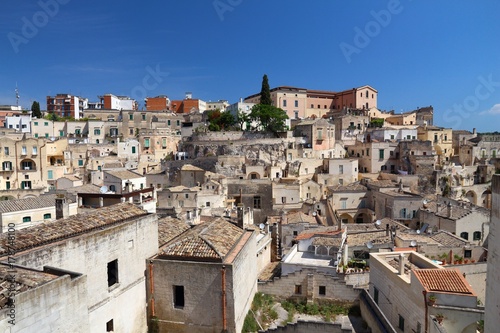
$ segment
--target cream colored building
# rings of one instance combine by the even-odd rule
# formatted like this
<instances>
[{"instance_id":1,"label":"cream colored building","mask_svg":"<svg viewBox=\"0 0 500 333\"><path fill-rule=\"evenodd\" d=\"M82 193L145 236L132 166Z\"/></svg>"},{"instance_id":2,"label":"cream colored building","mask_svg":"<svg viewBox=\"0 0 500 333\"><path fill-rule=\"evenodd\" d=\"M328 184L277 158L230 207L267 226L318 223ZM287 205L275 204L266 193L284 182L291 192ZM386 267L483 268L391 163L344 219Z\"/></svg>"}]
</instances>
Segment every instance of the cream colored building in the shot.
<instances>
[{"instance_id":1,"label":"cream colored building","mask_svg":"<svg viewBox=\"0 0 500 333\"><path fill-rule=\"evenodd\" d=\"M453 155L453 151L452 128L445 128L434 126L429 126L425 125L418 127L418 140L425 141L431 141L438 157L438 164L442 164L446 163L450 160Z\"/></svg>"}]
</instances>

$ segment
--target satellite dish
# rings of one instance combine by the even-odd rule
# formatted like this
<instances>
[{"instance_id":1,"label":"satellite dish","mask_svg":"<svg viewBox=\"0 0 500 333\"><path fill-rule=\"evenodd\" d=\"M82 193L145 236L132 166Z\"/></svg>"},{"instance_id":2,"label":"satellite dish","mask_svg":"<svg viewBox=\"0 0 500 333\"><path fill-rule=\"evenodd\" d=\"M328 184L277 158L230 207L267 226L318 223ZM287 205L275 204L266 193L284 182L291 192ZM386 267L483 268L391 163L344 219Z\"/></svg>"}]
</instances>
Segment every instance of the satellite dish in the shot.
<instances>
[{"instance_id":1,"label":"satellite dish","mask_svg":"<svg viewBox=\"0 0 500 333\"><path fill-rule=\"evenodd\" d=\"M264 230L265 226L264 222L263 224L262 222L259 226L260 229L263 230Z\"/></svg>"},{"instance_id":2,"label":"satellite dish","mask_svg":"<svg viewBox=\"0 0 500 333\"><path fill-rule=\"evenodd\" d=\"M419 230L417 230L416 233L419 234L422 232Z\"/></svg>"},{"instance_id":3,"label":"satellite dish","mask_svg":"<svg viewBox=\"0 0 500 333\"><path fill-rule=\"evenodd\" d=\"M108 192L108 187L104 185L104 186L101 187L99 191L103 194Z\"/></svg>"},{"instance_id":4,"label":"satellite dish","mask_svg":"<svg viewBox=\"0 0 500 333\"><path fill-rule=\"evenodd\" d=\"M374 223L378 226L382 225L381 224L381 220L378 220Z\"/></svg>"},{"instance_id":5,"label":"satellite dish","mask_svg":"<svg viewBox=\"0 0 500 333\"><path fill-rule=\"evenodd\" d=\"M318 213L314 212L313 211L312 216L316 216L317 214Z\"/></svg>"},{"instance_id":6,"label":"satellite dish","mask_svg":"<svg viewBox=\"0 0 500 333\"><path fill-rule=\"evenodd\" d=\"M423 202L424 206L425 205L429 202L428 201L424 199Z\"/></svg>"},{"instance_id":7,"label":"satellite dish","mask_svg":"<svg viewBox=\"0 0 500 333\"><path fill-rule=\"evenodd\" d=\"M373 247L373 243L370 241L366 243L366 245L368 249L372 249Z\"/></svg>"},{"instance_id":8,"label":"satellite dish","mask_svg":"<svg viewBox=\"0 0 500 333\"><path fill-rule=\"evenodd\" d=\"M412 247L415 247L417 244L418 243L414 240L413 239L410 243L411 248Z\"/></svg>"}]
</instances>

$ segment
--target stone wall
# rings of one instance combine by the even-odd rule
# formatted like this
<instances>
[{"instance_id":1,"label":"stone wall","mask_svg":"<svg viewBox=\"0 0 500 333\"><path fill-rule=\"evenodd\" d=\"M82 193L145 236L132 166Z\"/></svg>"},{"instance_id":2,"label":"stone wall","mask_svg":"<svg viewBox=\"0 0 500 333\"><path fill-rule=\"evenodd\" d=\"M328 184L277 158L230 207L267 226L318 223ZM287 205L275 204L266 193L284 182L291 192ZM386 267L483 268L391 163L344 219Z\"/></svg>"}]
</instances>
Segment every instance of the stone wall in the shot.
<instances>
[{"instance_id":1,"label":"stone wall","mask_svg":"<svg viewBox=\"0 0 500 333\"><path fill-rule=\"evenodd\" d=\"M63 332L86 333L91 331L89 327L89 319L87 307L87 300L88 294L86 276L81 276L73 279L68 275L64 275L38 287L19 293L15 298L16 309L15 318L15 327L7 322L12 319L6 316L7 309L1 309L0 314L1 318L0 323L0 332L37 332L41 333L58 332ZM105 327L105 322L103 325L99 331L104 331Z\"/></svg>"},{"instance_id":2,"label":"stone wall","mask_svg":"<svg viewBox=\"0 0 500 333\"><path fill-rule=\"evenodd\" d=\"M258 291L267 294L276 296L282 298L291 298L302 299L306 298L310 301L315 300L339 300L352 302L358 299L360 291L346 284L346 282L339 278L317 272L313 269L305 269L276 278L272 281L262 282L258 282ZM325 295L319 295L320 287L325 287ZM296 293L296 286L300 285L301 293Z\"/></svg>"},{"instance_id":3,"label":"stone wall","mask_svg":"<svg viewBox=\"0 0 500 333\"><path fill-rule=\"evenodd\" d=\"M285 326L279 326L273 329L269 329L265 331L258 331L264 333L270 332L274 333L285 332L290 333L294 332L301 333L334 333L351 332L351 330L343 330L340 323L315 322L303 321L299 321L296 323L290 323Z\"/></svg>"},{"instance_id":4,"label":"stone wall","mask_svg":"<svg viewBox=\"0 0 500 333\"><path fill-rule=\"evenodd\" d=\"M89 332L98 332L103 330L109 320L114 319L114 331L129 333L147 332L146 317L146 296L144 270L146 269L144 260L156 254L158 249L158 228L156 215L148 215L132 221L101 230L88 233L16 255L16 263L24 266L41 270L45 265L81 273L86 276L88 297L85 305L88 309L90 327ZM107 273L107 264L114 260L118 260L118 283L108 288Z\"/></svg>"}]
</instances>

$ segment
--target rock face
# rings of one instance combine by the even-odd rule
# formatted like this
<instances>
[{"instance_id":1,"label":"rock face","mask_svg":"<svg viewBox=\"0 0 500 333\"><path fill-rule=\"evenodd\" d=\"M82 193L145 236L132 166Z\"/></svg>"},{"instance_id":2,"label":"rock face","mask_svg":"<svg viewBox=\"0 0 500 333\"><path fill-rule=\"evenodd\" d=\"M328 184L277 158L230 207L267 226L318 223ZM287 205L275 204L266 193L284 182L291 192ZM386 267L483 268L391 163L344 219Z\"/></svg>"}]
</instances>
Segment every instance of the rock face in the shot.
<instances>
[{"instance_id":1,"label":"rock face","mask_svg":"<svg viewBox=\"0 0 500 333\"><path fill-rule=\"evenodd\" d=\"M247 133L235 132L235 135L224 133L217 135L210 133L206 135L198 135L187 141L183 141L180 145L180 150L186 152L193 158L215 156L245 156L245 163L250 163L254 165L272 165L284 163L286 158L285 153L289 143L295 142L296 138L276 138L258 133Z\"/></svg>"}]
</instances>

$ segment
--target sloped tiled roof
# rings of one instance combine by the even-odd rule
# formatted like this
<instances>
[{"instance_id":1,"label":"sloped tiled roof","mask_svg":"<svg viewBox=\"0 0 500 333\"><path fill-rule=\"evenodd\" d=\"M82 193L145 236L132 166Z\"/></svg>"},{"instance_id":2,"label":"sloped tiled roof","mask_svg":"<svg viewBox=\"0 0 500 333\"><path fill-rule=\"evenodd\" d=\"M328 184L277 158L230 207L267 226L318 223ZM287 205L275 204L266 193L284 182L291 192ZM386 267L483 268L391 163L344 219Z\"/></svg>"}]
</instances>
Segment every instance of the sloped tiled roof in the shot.
<instances>
[{"instance_id":1,"label":"sloped tiled roof","mask_svg":"<svg viewBox=\"0 0 500 333\"><path fill-rule=\"evenodd\" d=\"M160 256L164 257L177 259L217 261L223 261L225 257L229 254L231 250L245 232L245 231L220 217L209 222L203 223L194 227L175 238L165 245L160 252Z\"/></svg>"},{"instance_id":2,"label":"sloped tiled roof","mask_svg":"<svg viewBox=\"0 0 500 333\"><path fill-rule=\"evenodd\" d=\"M0 213L5 213L10 212L30 210L55 206L55 200L57 196L56 194L51 194L47 195L44 195L34 198L19 199L3 201L0 201ZM67 199L69 203L76 202L68 197Z\"/></svg>"},{"instance_id":3,"label":"sloped tiled roof","mask_svg":"<svg viewBox=\"0 0 500 333\"><path fill-rule=\"evenodd\" d=\"M205 170L198 167L194 166L190 164L186 164L181 167L181 171L205 171Z\"/></svg>"},{"instance_id":4,"label":"sloped tiled roof","mask_svg":"<svg viewBox=\"0 0 500 333\"><path fill-rule=\"evenodd\" d=\"M98 230L142 216L149 214L140 208L130 203L120 203L114 205L97 209L87 213L73 215L71 217L41 224L19 230L16 230L16 236L15 241L16 251L19 252L80 235L94 230ZM0 235L0 256L6 256L8 247L8 234L4 233Z\"/></svg>"},{"instance_id":5,"label":"sloped tiled roof","mask_svg":"<svg viewBox=\"0 0 500 333\"><path fill-rule=\"evenodd\" d=\"M441 231L432 235L430 238L444 246L451 247L463 247L468 242L463 239L448 232L444 231Z\"/></svg>"},{"instance_id":6,"label":"sloped tiled roof","mask_svg":"<svg viewBox=\"0 0 500 333\"><path fill-rule=\"evenodd\" d=\"M118 178L122 180L134 179L138 178L142 178L145 176L136 173L129 170L108 170L103 172L106 174L108 174Z\"/></svg>"},{"instance_id":7,"label":"sloped tiled roof","mask_svg":"<svg viewBox=\"0 0 500 333\"><path fill-rule=\"evenodd\" d=\"M338 231L336 227L317 227L319 228L310 229L300 233L299 235L294 238L297 240L301 240L308 239L319 236L323 235L330 236L341 234L344 230L339 230Z\"/></svg>"},{"instance_id":8,"label":"sloped tiled roof","mask_svg":"<svg viewBox=\"0 0 500 333\"><path fill-rule=\"evenodd\" d=\"M9 294L13 294L16 295L23 292L37 287L58 278L58 276L46 273L38 270L26 269L19 267L15 267L15 280L12 282L12 268L6 264L0 264L0 309L4 308L8 301Z\"/></svg>"},{"instance_id":9,"label":"sloped tiled roof","mask_svg":"<svg viewBox=\"0 0 500 333\"><path fill-rule=\"evenodd\" d=\"M319 246L321 245L324 246L340 247L340 246L342 242L342 238L340 237L315 237L312 242L312 245Z\"/></svg>"},{"instance_id":10,"label":"sloped tiled roof","mask_svg":"<svg viewBox=\"0 0 500 333\"><path fill-rule=\"evenodd\" d=\"M422 284L426 290L430 291L466 294L475 294L461 273L455 269L414 269L413 272Z\"/></svg>"},{"instance_id":11,"label":"sloped tiled roof","mask_svg":"<svg viewBox=\"0 0 500 333\"><path fill-rule=\"evenodd\" d=\"M305 223L316 225L318 224L315 217L306 214L301 211L296 211L298 212L291 212L287 214L286 220L286 224Z\"/></svg>"},{"instance_id":12,"label":"sloped tiled roof","mask_svg":"<svg viewBox=\"0 0 500 333\"><path fill-rule=\"evenodd\" d=\"M167 243L171 240L184 232L190 228L185 222L179 219L170 217L166 217L158 220L158 237L159 247Z\"/></svg>"}]
</instances>

